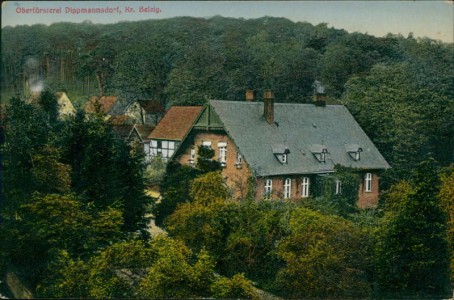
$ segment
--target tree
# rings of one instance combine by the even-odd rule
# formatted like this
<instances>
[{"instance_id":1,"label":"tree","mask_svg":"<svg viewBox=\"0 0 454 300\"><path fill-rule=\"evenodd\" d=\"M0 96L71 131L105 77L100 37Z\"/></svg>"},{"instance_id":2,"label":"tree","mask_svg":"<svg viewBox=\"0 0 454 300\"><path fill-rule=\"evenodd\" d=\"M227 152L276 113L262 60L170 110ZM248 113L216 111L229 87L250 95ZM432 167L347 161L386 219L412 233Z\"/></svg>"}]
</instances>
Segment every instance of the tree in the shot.
<instances>
[{"instance_id":1,"label":"tree","mask_svg":"<svg viewBox=\"0 0 454 300\"><path fill-rule=\"evenodd\" d=\"M153 213L155 217L155 221L158 226L161 226L166 218L173 213L179 204L191 201L189 193L190 187L190 183L200 172L199 170L189 166L185 166L173 161L167 163L165 175L164 176L160 187L161 191L162 199L160 203L157 203L153 209Z\"/></svg>"},{"instance_id":2,"label":"tree","mask_svg":"<svg viewBox=\"0 0 454 300\"><path fill-rule=\"evenodd\" d=\"M224 295L228 297L255 297L255 292L250 281L239 275L235 276L231 279L214 276L214 261L207 252L203 250L196 255L180 241L175 240L162 236L158 236L147 242L136 240L122 241L109 246L86 261L74 259L64 251L58 252L48 270L47 279L38 288L39 296L57 298L55 297L108 298L170 298L209 297L213 295Z\"/></svg>"},{"instance_id":3,"label":"tree","mask_svg":"<svg viewBox=\"0 0 454 300\"><path fill-rule=\"evenodd\" d=\"M42 109L47 115L49 124L54 125L57 121L59 114L59 107L58 103L57 98L54 92L46 88L45 90L41 92L38 101L38 103Z\"/></svg>"},{"instance_id":4,"label":"tree","mask_svg":"<svg viewBox=\"0 0 454 300\"><path fill-rule=\"evenodd\" d=\"M339 217L328 216L303 208L298 208L293 211L290 218L290 235L280 240L276 250L277 255L285 261L285 266L279 270L276 279L276 283L280 292L286 297L295 298L330 297L369 297L371 290L371 283L369 278L371 265L370 248L371 244L365 232L351 223Z\"/></svg>"},{"instance_id":5,"label":"tree","mask_svg":"<svg viewBox=\"0 0 454 300\"><path fill-rule=\"evenodd\" d=\"M221 172L210 172L196 178L192 182L190 190L190 194L194 202L205 206L219 202L223 202L227 200L229 196L228 188L224 179L222 176Z\"/></svg>"},{"instance_id":6,"label":"tree","mask_svg":"<svg viewBox=\"0 0 454 300\"><path fill-rule=\"evenodd\" d=\"M357 203L358 199L358 187L361 181L360 175L360 171L349 168L346 168L339 165L335 166L335 173L326 176L320 176L316 178L313 189L315 197L305 201L304 206L320 211L326 214L333 214L347 218L358 211ZM336 182L339 181L341 185L341 190L336 192Z\"/></svg>"},{"instance_id":7,"label":"tree","mask_svg":"<svg viewBox=\"0 0 454 300\"><path fill-rule=\"evenodd\" d=\"M447 238L450 251L451 282L451 285L454 281L454 219L454 167L450 167L447 171L441 174L441 185L439 195L441 204L447 216L447 224L448 238Z\"/></svg>"},{"instance_id":8,"label":"tree","mask_svg":"<svg viewBox=\"0 0 454 300\"><path fill-rule=\"evenodd\" d=\"M220 242L223 240L223 231L222 220L219 215L226 200L228 195L225 183L220 173L211 172L201 176L193 180L191 184L190 193L193 201L180 204L167 220L165 224L171 234L177 238L181 239L190 247L198 251L205 248L212 253L219 253Z\"/></svg>"},{"instance_id":9,"label":"tree","mask_svg":"<svg viewBox=\"0 0 454 300\"><path fill-rule=\"evenodd\" d=\"M60 162L61 155L59 149L50 146L46 146L40 151L42 152L31 156L32 167L30 181L36 188L36 191L43 193L51 193L66 194L70 192L71 181L70 177L71 173L71 167Z\"/></svg>"},{"instance_id":10,"label":"tree","mask_svg":"<svg viewBox=\"0 0 454 300\"><path fill-rule=\"evenodd\" d=\"M35 194L29 203L20 206L15 220L10 220L5 226L5 246L3 250L9 254L9 262L22 270L25 275L34 285L43 279L47 266L53 259L53 255L61 250L66 251L73 257L87 257L94 251L101 248L118 239L122 234L120 230L123 222L121 212L112 208L101 211L94 211L88 206L83 204L74 195L65 195L49 194L45 195Z\"/></svg>"},{"instance_id":11,"label":"tree","mask_svg":"<svg viewBox=\"0 0 454 300\"><path fill-rule=\"evenodd\" d=\"M128 231L143 229L146 224L145 215L151 200L144 194L144 187L143 172L145 167L143 153L136 151L132 151L125 142L117 139L114 135L110 126L98 116L91 115L88 119L82 111L78 111L74 117L66 124L65 135L61 136L59 143L62 150L62 160L72 168L71 179L73 192L81 196L86 203L93 202L96 208L101 209L111 206L122 210L124 219L124 229Z\"/></svg>"},{"instance_id":12,"label":"tree","mask_svg":"<svg viewBox=\"0 0 454 300\"><path fill-rule=\"evenodd\" d=\"M114 77L112 80L112 84L120 96L127 102L134 100L159 100L165 106L167 98L165 94L165 88L167 84L167 76L169 75L171 67L169 53L165 51L166 45L154 44L150 46L146 45L134 46L134 48L124 51L117 56L114 66Z\"/></svg>"},{"instance_id":13,"label":"tree","mask_svg":"<svg viewBox=\"0 0 454 300\"><path fill-rule=\"evenodd\" d=\"M56 131L50 124L48 115L38 106L36 107L23 101L18 98L12 98L9 105L6 110L5 135L5 142L2 148L3 161L4 165L4 176L5 196L8 200L5 204L4 211L13 215L18 206L27 202L34 191L43 192L51 191L54 192L64 192L68 185L68 166L61 163L59 151L50 143L54 138ZM58 178L56 182L51 181Z\"/></svg>"},{"instance_id":14,"label":"tree","mask_svg":"<svg viewBox=\"0 0 454 300\"><path fill-rule=\"evenodd\" d=\"M259 299L257 292L253 289L252 284L242 273L234 275L232 278L225 278L221 277L214 281L210 288L212 295L212 297L225 299L228 298L236 298L255 299Z\"/></svg>"},{"instance_id":15,"label":"tree","mask_svg":"<svg viewBox=\"0 0 454 300\"><path fill-rule=\"evenodd\" d=\"M384 156L393 167L386 175L385 181L391 181L399 179L408 179L410 172L419 162L432 156L443 166L450 161L446 159L453 153L448 153L453 141L453 120L450 116L454 113L454 103L434 90L418 87L415 83L414 73L412 73L409 64L381 65L375 65L368 76L352 77L347 84L347 92L342 100Z\"/></svg>"},{"instance_id":16,"label":"tree","mask_svg":"<svg viewBox=\"0 0 454 300\"><path fill-rule=\"evenodd\" d=\"M198 147L197 168L201 170L202 173L214 172L215 171L221 170L221 166L219 162L213 159L215 153L214 149L211 148L206 146L200 145Z\"/></svg>"},{"instance_id":17,"label":"tree","mask_svg":"<svg viewBox=\"0 0 454 300\"><path fill-rule=\"evenodd\" d=\"M446 219L437 197L439 185L437 175L433 166L433 161L424 161L413 173L412 180L408 183L399 185L398 190L390 193L386 201L394 203L389 206L392 210L387 211L377 232L377 241L375 254L376 260L376 281L378 285L380 296L385 297L445 297L449 295L449 270L448 247L446 236ZM396 195L399 199L393 199Z\"/></svg>"}]
</instances>

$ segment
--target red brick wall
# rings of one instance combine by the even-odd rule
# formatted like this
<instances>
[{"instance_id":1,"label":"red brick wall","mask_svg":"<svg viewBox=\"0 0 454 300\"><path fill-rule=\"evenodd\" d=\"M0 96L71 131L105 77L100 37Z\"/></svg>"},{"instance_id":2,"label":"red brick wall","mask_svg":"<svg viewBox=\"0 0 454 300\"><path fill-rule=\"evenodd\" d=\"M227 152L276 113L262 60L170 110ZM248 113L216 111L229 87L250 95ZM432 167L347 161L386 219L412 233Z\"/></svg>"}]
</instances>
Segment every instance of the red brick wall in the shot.
<instances>
[{"instance_id":1,"label":"red brick wall","mask_svg":"<svg viewBox=\"0 0 454 300\"><path fill-rule=\"evenodd\" d=\"M251 175L251 173L244 158L242 164L237 166L236 164L237 160L237 155L238 149L231 139L226 134L222 132L217 133L213 132L196 132L182 145L183 149L178 153L182 153L177 159L182 164L189 164L190 154L190 149L193 148L196 150L196 154L195 161L197 161L197 156L198 146L202 144L203 141L211 141L211 146L215 152L215 156L212 158L217 160L219 156L218 142L223 142L227 143L227 157L226 164L223 168L222 174L226 180L227 184L231 189L233 197L236 199L246 198L248 190L248 179Z\"/></svg>"},{"instance_id":2,"label":"red brick wall","mask_svg":"<svg viewBox=\"0 0 454 300\"><path fill-rule=\"evenodd\" d=\"M358 199L357 206L362 209L366 208L377 207L378 203L379 191L379 176L376 174L372 173L372 188L371 192L366 192L365 189L365 173L363 176L362 181L359 188Z\"/></svg>"},{"instance_id":3,"label":"red brick wall","mask_svg":"<svg viewBox=\"0 0 454 300\"><path fill-rule=\"evenodd\" d=\"M287 178L291 178L291 194L289 199L294 200L302 200L302 178L305 177L309 177L311 176L295 175L291 175L287 176L276 176L264 178L256 178L256 184L255 199L263 199L265 195L265 183L266 179L272 179L272 199L284 199L284 185ZM309 187L311 191L311 186L312 182L310 178ZM309 192L309 197L311 195L310 190Z\"/></svg>"},{"instance_id":4,"label":"red brick wall","mask_svg":"<svg viewBox=\"0 0 454 300\"><path fill-rule=\"evenodd\" d=\"M182 164L189 164L190 154L190 148L196 149L195 163L197 160L197 153L198 147L204 141L211 141L211 146L215 153L214 159L218 159L219 153L218 143L223 142L227 143L227 161L222 173L235 199L241 199L245 198L248 192L248 179L252 176L244 157L241 166L236 166L237 156L238 149L231 139L223 132L208 132L200 131L190 135L181 147L177 160ZM313 196L311 193L313 181L310 175L290 175L288 176L274 176L269 178L273 180L273 186L272 199L282 199L284 195L284 183L286 178L291 178L292 185L291 188L291 195L290 199L297 200L301 200L302 186L302 177L310 177L310 191L309 196ZM379 178L376 174L372 174L372 192L365 192L364 177L362 183L359 188L357 206L361 208L376 207L378 203L378 188ZM255 178L255 198L258 200L264 198L264 187L266 178Z\"/></svg>"}]
</instances>

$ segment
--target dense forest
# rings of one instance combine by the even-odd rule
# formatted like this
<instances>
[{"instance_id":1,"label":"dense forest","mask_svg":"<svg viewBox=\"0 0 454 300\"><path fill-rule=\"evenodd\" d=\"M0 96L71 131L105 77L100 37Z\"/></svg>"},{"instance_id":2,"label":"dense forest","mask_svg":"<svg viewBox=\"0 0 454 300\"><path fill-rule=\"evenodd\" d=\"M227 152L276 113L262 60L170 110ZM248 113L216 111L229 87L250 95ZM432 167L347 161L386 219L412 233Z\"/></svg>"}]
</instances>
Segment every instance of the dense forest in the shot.
<instances>
[{"instance_id":1,"label":"dense forest","mask_svg":"<svg viewBox=\"0 0 454 300\"><path fill-rule=\"evenodd\" d=\"M325 24L296 23L283 18L236 19L217 17L207 19L186 17L102 25L88 22L8 27L2 28L1 86L3 138L2 155L3 164L0 251L0 279L13 267L41 297L124 298L183 298L187 297L258 298L254 285L285 298L353 298L448 297L451 289L449 265L454 266L454 45L429 39L389 34L380 38L329 27ZM392 167L381 175L382 192L378 209L360 211L354 207L356 193L338 199L329 193L302 203L254 201L248 196L240 202L230 201L229 192L209 155L193 169L170 163L164 175L159 178L163 200L158 206L144 192L148 170L160 174L161 162L145 163L142 153L116 138L101 116L86 117L83 111L63 120L57 118L54 91L65 90L79 108L93 95L115 95L125 103L135 100L159 100L164 106L204 104L208 99L244 101L245 89L255 89L260 99L263 89L272 89L278 102L312 102L312 83L318 79L326 88L328 103L346 105ZM150 237L145 228L152 208L158 223L168 231L168 237ZM23 102L35 91L42 91L39 101L33 105ZM357 179L349 170L343 170L345 178Z\"/></svg>"}]
</instances>

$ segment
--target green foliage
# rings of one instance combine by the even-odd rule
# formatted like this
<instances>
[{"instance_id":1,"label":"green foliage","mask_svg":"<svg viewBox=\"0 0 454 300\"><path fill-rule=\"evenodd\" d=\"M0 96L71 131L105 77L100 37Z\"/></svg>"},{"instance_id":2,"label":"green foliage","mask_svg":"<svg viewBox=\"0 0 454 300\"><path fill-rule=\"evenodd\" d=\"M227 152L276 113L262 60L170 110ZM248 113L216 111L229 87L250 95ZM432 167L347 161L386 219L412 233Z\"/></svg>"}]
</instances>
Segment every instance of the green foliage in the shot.
<instances>
[{"instance_id":1,"label":"green foliage","mask_svg":"<svg viewBox=\"0 0 454 300\"><path fill-rule=\"evenodd\" d=\"M278 256L285 261L285 266L278 271L276 282L282 294L289 298L336 297L367 297L371 291L371 283L368 277L371 265L369 253L371 245L367 235L360 229L351 223L338 217L328 216L303 208L293 210L290 220L290 235L280 240L276 251Z\"/></svg>"},{"instance_id":2,"label":"green foliage","mask_svg":"<svg viewBox=\"0 0 454 300\"><path fill-rule=\"evenodd\" d=\"M167 220L165 224L168 230L176 237L181 239L190 247L199 251L203 248L205 248L212 253L219 253L220 247L219 241L223 239L223 220L220 213L226 202L228 194L225 182L220 172L212 172L201 176L193 180L190 187L190 195L193 201L180 204Z\"/></svg>"},{"instance_id":3,"label":"green foliage","mask_svg":"<svg viewBox=\"0 0 454 300\"><path fill-rule=\"evenodd\" d=\"M377 231L377 241L375 254L376 260L376 268L375 273L380 295L384 297L445 297L449 295L449 271L448 246L446 238L446 219L437 197L438 191L437 176L429 162L423 162L414 173L411 181L397 185L387 196L387 210Z\"/></svg>"},{"instance_id":4,"label":"green foliage","mask_svg":"<svg viewBox=\"0 0 454 300\"><path fill-rule=\"evenodd\" d=\"M48 268L48 274L46 279L37 289L39 296L46 297L56 298L60 297L65 298L71 297L90 298L129 298L134 297L138 284L139 279L144 273L146 268L150 266L153 260L152 252L149 246L143 242L139 241L131 241L127 242L120 242L107 247L88 261L74 260L65 252L61 251Z\"/></svg>"},{"instance_id":5,"label":"green foliage","mask_svg":"<svg viewBox=\"0 0 454 300\"><path fill-rule=\"evenodd\" d=\"M315 197L311 198L304 202L304 205L315 210L319 210L324 213L332 214L347 217L357 212L358 188L361 181L360 172L361 171L348 168L344 168L339 165L335 167L335 173L328 175L315 177L315 178L312 190ZM340 192L336 194L336 181L341 181L341 188Z\"/></svg>"},{"instance_id":6,"label":"green foliage","mask_svg":"<svg viewBox=\"0 0 454 300\"><path fill-rule=\"evenodd\" d=\"M159 236L148 242L138 241L127 241L114 244L106 248L86 262L79 260L74 260L64 251L57 252L55 258L49 266L47 278L38 288L39 297L59 297L70 298L74 297L103 299L110 298L184 298L220 296L253 298L255 294L251 282L241 275L236 275L231 279L220 277L215 277L214 272L215 262L204 249L196 255L181 242L163 236Z\"/></svg>"},{"instance_id":7,"label":"green foliage","mask_svg":"<svg viewBox=\"0 0 454 300\"><path fill-rule=\"evenodd\" d=\"M188 246L197 251L203 248L207 249L218 260L218 269L227 275L232 275L238 272L244 272L249 277L267 284L272 280L280 265L273 252L276 242L288 233L288 221L289 211L294 205L281 202L258 202L250 201L238 203L221 201L217 200L212 202L202 201L197 201L180 205L177 209L167 220L166 224L169 234L176 238L184 241Z\"/></svg>"},{"instance_id":8,"label":"green foliage","mask_svg":"<svg viewBox=\"0 0 454 300\"><path fill-rule=\"evenodd\" d=\"M73 260L68 252L64 250L60 250L55 253L49 263L46 272L46 276L42 283L38 284L36 291L36 295L39 297L48 298L66 298L70 296L76 298L86 298L89 294L89 286L86 284L89 279L89 267L83 260Z\"/></svg>"},{"instance_id":9,"label":"green foliage","mask_svg":"<svg viewBox=\"0 0 454 300\"><path fill-rule=\"evenodd\" d=\"M5 210L13 210L26 201L34 191L38 191L42 185L39 181L45 179L37 178L37 180L30 181L30 174L38 174L43 171L39 163L36 170L33 157L42 161L46 155L43 151L49 143L53 132L52 128L48 122L46 114L42 110L24 102L18 98L13 98L6 110L7 117L5 127L5 142L2 148L2 153L4 172L5 196L8 200L5 204ZM58 162L53 162L53 165L58 168ZM59 170L51 170L57 174ZM52 158L45 158L50 161ZM64 178L64 174L60 174Z\"/></svg>"},{"instance_id":10,"label":"green foliage","mask_svg":"<svg viewBox=\"0 0 454 300\"><path fill-rule=\"evenodd\" d=\"M157 185L161 183L164 177L166 168L165 164L163 160L160 156L153 156L147 164L144 173L144 180L146 185L149 186Z\"/></svg>"},{"instance_id":11,"label":"green foliage","mask_svg":"<svg viewBox=\"0 0 454 300\"><path fill-rule=\"evenodd\" d=\"M139 297L144 298L183 298L199 296L208 296L209 294L207 287L212 282L214 276L213 272L214 262L206 252L200 252L196 258L194 263L190 263L191 251L180 242L165 238L158 238L153 240L151 245L154 251L156 251L157 257L146 276L141 282L139 288Z\"/></svg>"},{"instance_id":12,"label":"green foliage","mask_svg":"<svg viewBox=\"0 0 454 300\"><path fill-rule=\"evenodd\" d=\"M90 23L19 26L2 30L2 92L26 96L30 79L41 71L47 86L67 88L80 95L113 93L126 98L158 99L162 104L204 104L208 98L243 100L245 89L274 89L277 102L310 102L311 84L317 77L326 85L329 100L339 96L393 167L381 177L387 187L394 185L384 197L385 215L377 232L376 253L368 252L371 240L357 226L372 230L376 224L381 211L353 212L356 189L349 192L347 184L356 180L353 176L343 179L343 195L333 195L333 176L318 180L320 197L314 199L312 209L348 217L355 223L303 209L295 209L295 205L281 202L225 203L226 192L215 175L194 180L200 174L219 170L219 164L207 152L197 169L169 164L161 186L163 200L154 210L159 225L177 209L167 222L169 231L198 252L204 247L212 253L201 252L198 258L178 242L158 242L154 246L130 243L114 245L91 257L93 253L117 237L117 230L124 217L123 230L132 231L144 227L147 200L143 194L144 165L141 156L116 141L101 119L87 119L81 112L64 125L57 120L54 94L48 89L34 106L15 97L6 110L5 143L2 147L4 174L4 201L1 243L3 256L22 267L22 271L40 282L39 295L43 297L126 298L161 295L167 297L207 296L232 297L252 297L243 277L213 279L211 271L216 258L217 270L232 275L238 271L268 287L274 282L276 290L288 297L368 297L370 290L370 257L375 254L376 283L380 297L424 297L444 292L447 286L447 250L444 221L438 198L449 216L448 240L452 244L451 224L452 176L446 174L439 192L436 176L421 171L414 179L410 175L422 160L432 155L441 167L453 163L453 135L453 46L431 40L389 35L383 38L328 28L326 24L295 23L283 18L233 19L218 17L208 19L180 18L103 25ZM160 170L150 176L153 182L160 180ZM175 256L175 266L170 255L159 254L158 248ZM122 272L131 268L138 276ZM79 196L64 196L69 190Z\"/></svg>"},{"instance_id":13,"label":"green foliage","mask_svg":"<svg viewBox=\"0 0 454 300\"><path fill-rule=\"evenodd\" d=\"M200 176L193 180L191 186L190 191L190 195L194 202L200 204L205 205L209 205L213 203L225 201L229 196L228 188L224 179L221 172L211 172Z\"/></svg>"},{"instance_id":14,"label":"green foliage","mask_svg":"<svg viewBox=\"0 0 454 300\"><path fill-rule=\"evenodd\" d=\"M198 147L197 168L201 170L203 174L204 173L213 172L221 170L221 166L219 162L215 160L213 160L215 153L214 149L201 145L199 146Z\"/></svg>"},{"instance_id":15,"label":"green foliage","mask_svg":"<svg viewBox=\"0 0 454 300\"><path fill-rule=\"evenodd\" d=\"M205 248L212 253L218 254L223 246L222 242L224 237L222 220L219 215L219 206L223 207L221 203L216 203L209 206L205 206L200 203L183 203L185 204L180 204L173 214L166 220L166 228L172 236L185 242L190 247L196 250L200 250L201 248Z\"/></svg>"},{"instance_id":16,"label":"green foliage","mask_svg":"<svg viewBox=\"0 0 454 300\"><path fill-rule=\"evenodd\" d=\"M294 204L283 202L262 202L248 201L226 209L223 215L224 222L228 225L228 229L225 244L220 255L220 264L219 268L224 270L228 274L232 274L236 272L244 272L247 276L253 280L258 281L265 286L269 286L274 279L278 270L282 267L282 263L275 254L275 247L279 240L289 234L289 221L290 211L294 208Z\"/></svg>"},{"instance_id":17,"label":"green foliage","mask_svg":"<svg viewBox=\"0 0 454 300\"><path fill-rule=\"evenodd\" d=\"M156 204L153 209L153 213L155 217L155 221L158 226L161 226L166 218L174 212L178 204L188 202L190 201L190 183L200 172L200 171L189 166L183 166L176 162L170 161L167 165L165 174L160 187L162 198L161 202Z\"/></svg>"},{"instance_id":18,"label":"green foliage","mask_svg":"<svg viewBox=\"0 0 454 300\"><path fill-rule=\"evenodd\" d=\"M37 191L44 193L51 193L66 194L70 192L71 181L70 177L71 173L71 167L60 162L60 150L46 146L40 151L42 152L31 156L32 168L30 181L35 186Z\"/></svg>"},{"instance_id":19,"label":"green foliage","mask_svg":"<svg viewBox=\"0 0 454 300\"><path fill-rule=\"evenodd\" d=\"M71 166L72 170L71 176L72 186L72 191L80 195L86 203L92 202L99 210L109 206L115 206L123 211L124 223L124 230L133 231L144 228L146 221L144 217L147 207L151 200L144 193L144 185L143 172L145 167L143 161L143 154L132 150L122 141L116 139L110 127L98 116L92 116L88 119L81 110L65 124L65 135L61 136L59 142L62 149L62 160Z\"/></svg>"},{"instance_id":20,"label":"green foliage","mask_svg":"<svg viewBox=\"0 0 454 300\"><path fill-rule=\"evenodd\" d=\"M167 77L169 74L171 65L169 61L168 52L166 52L164 45L160 44L146 45L146 44L139 47L135 46L122 52L117 56L113 67L114 71L114 75L112 81L113 90L127 102L135 99L145 100L154 99L166 104L166 96L164 90L167 84Z\"/></svg>"},{"instance_id":21,"label":"green foliage","mask_svg":"<svg viewBox=\"0 0 454 300\"><path fill-rule=\"evenodd\" d=\"M235 274L232 278L228 278L222 277L215 280L210 289L211 289L212 297L216 298L220 298L251 299L259 299L259 298L255 290L253 289L252 284L243 274Z\"/></svg>"},{"instance_id":22,"label":"green foliage","mask_svg":"<svg viewBox=\"0 0 454 300\"><path fill-rule=\"evenodd\" d=\"M452 147L454 132L454 121L451 117L454 113L454 103L438 89L431 89L417 85L418 75L408 63L374 65L368 76L357 76L350 78L347 84L347 91L343 101L368 135L377 146L386 159L393 167L384 177L384 181L388 184L397 179L408 179L409 172L421 161L432 156L441 164L446 164L452 161Z\"/></svg>"},{"instance_id":23,"label":"green foliage","mask_svg":"<svg viewBox=\"0 0 454 300\"><path fill-rule=\"evenodd\" d=\"M57 98L54 92L46 88L40 95L38 101L38 103L46 114L48 115L48 119L50 124L54 124L57 122L59 106L58 105Z\"/></svg>"},{"instance_id":24,"label":"green foliage","mask_svg":"<svg viewBox=\"0 0 454 300\"><path fill-rule=\"evenodd\" d=\"M55 194L49 194L45 195L35 194L29 203L20 206L15 219L10 219L5 226L5 242L4 249L9 255L9 262L22 269L33 283L43 279L41 277L47 266L53 259L52 255L60 250L67 251L72 257L84 257L118 239L122 236L121 228L123 220L121 212L112 208L98 212L83 204L73 195L64 196Z\"/></svg>"},{"instance_id":25,"label":"green foliage","mask_svg":"<svg viewBox=\"0 0 454 300\"><path fill-rule=\"evenodd\" d=\"M220 196L227 195L225 184L221 184L222 179L221 175L212 175L208 178L197 181L193 191L191 191L192 180L206 173L218 171L221 169L220 162L211 159L214 155L214 150L207 147L199 147L199 155L196 169L187 165L183 166L176 162L170 161L167 165L165 174L160 187L162 196L162 201L155 206L153 210L156 224L160 226L164 224L165 219L173 213L179 204L183 203L192 202L195 194L209 192L204 186L211 184L209 180L213 179L216 189L210 190ZM200 195L202 198L206 195ZM197 185L201 187L199 189Z\"/></svg>"},{"instance_id":26,"label":"green foliage","mask_svg":"<svg viewBox=\"0 0 454 300\"><path fill-rule=\"evenodd\" d=\"M447 227L448 235L447 239L450 252L451 281L451 285L454 281L454 167L452 166L444 172L441 176L441 185L439 195L440 199L440 203L447 216Z\"/></svg>"}]
</instances>

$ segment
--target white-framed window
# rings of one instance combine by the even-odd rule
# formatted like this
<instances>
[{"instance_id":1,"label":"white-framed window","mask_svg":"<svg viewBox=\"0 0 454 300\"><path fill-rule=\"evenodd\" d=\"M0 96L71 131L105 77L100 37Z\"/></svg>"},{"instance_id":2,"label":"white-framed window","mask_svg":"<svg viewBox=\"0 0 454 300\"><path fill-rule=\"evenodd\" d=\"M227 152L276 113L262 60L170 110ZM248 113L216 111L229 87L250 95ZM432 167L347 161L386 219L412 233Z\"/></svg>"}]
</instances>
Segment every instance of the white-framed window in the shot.
<instances>
[{"instance_id":1,"label":"white-framed window","mask_svg":"<svg viewBox=\"0 0 454 300\"><path fill-rule=\"evenodd\" d=\"M365 178L365 192L372 192L372 173L366 173Z\"/></svg>"},{"instance_id":2,"label":"white-framed window","mask_svg":"<svg viewBox=\"0 0 454 300\"><path fill-rule=\"evenodd\" d=\"M227 161L227 143L223 142L219 142L218 144L219 154L219 161L221 164L221 166L225 166Z\"/></svg>"},{"instance_id":3,"label":"white-framed window","mask_svg":"<svg viewBox=\"0 0 454 300\"><path fill-rule=\"evenodd\" d=\"M286 178L284 184L284 198L287 199L291 197L291 178Z\"/></svg>"},{"instance_id":4,"label":"white-framed window","mask_svg":"<svg viewBox=\"0 0 454 300\"><path fill-rule=\"evenodd\" d=\"M310 197L309 196L310 181L309 177L303 177L302 180L302 198Z\"/></svg>"},{"instance_id":5,"label":"white-framed window","mask_svg":"<svg viewBox=\"0 0 454 300\"><path fill-rule=\"evenodd\" d=\"M206 147L211 149L211 141L203 141L202 144L202 146Z\"/></svg>"},{"instance_id":6,"label":"white-framed window","mask_svg":"<svg viewBox=\"0 0 454 300\"><path fill-rule=\"evenodd\" d=\"M265 184L264 193L265 199L271 199L272 191L272 179L267 179L265 180Z\"/></svg>"},{"instance_id":7,"label":"white-framed window","mask_svg":"<svg viewBox=\"0 0 454 300\"><path fill-rule=\"evenodd\" d=\"M150 145L151 145L150 150L150 154L152 157L155 156L160 156L166 161L173 156L175 150L175 146L176 146L174 141L158 140L151 140Z\"/></svg>"},{"instance_id":8,"label":"white-framed window","mask_svg":"<svg viewBox=\"0 0 454 300\"><path fill-rule=\"evenodd\" d=\"M340 180L336 180L335 183L335 194L342 194L342 184Z\"/></svg>"},{"instance_id":9,"label":"white-framed window","mask_svg":"<svg viewBox=\"0 0 454 300\"><path fill-rule=\"evenodd\" d=\"M282 163L287 163L287 154L285 153L283 154L282 155Z\"/></svg>"},{"instance_id":10,"label":"white-framed window","mask_svg":"<svg viewBox=\"0 0 454 300\"><path fill-rule=\"evenodd\" d=\"M196 164L195 163L195 152L196 154L195 148L191 148L190 150L190 154L189 163L192 165Z\"/></svg>"}]
</instances>

